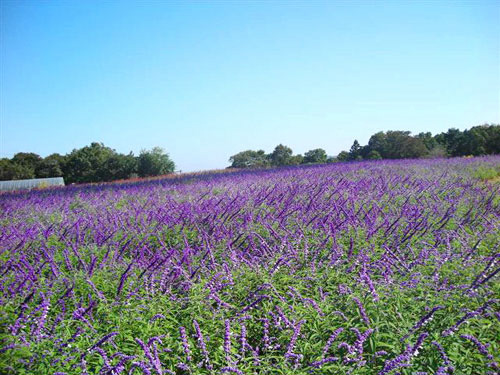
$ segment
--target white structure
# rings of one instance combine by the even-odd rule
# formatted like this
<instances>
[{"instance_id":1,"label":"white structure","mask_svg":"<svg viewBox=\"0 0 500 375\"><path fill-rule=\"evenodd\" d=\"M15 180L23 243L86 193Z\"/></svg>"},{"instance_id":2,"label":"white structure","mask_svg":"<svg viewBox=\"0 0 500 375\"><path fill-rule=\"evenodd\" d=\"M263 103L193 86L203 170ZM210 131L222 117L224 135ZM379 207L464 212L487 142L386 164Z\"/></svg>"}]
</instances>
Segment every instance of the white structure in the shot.
<instances>
[{"instance_id":1,"label":"white structure","mask_svg":"<svg viewBox=\"0 0 500 375\"><path fill-rule=\"evenodd\" d=\"M63 177L55 177L53 178L48 178L30 179L20 180L0 181L0 191L28 190L36 188L44 188L56 186L63 186L65 185Z\"/></svg>"}]
</instances>

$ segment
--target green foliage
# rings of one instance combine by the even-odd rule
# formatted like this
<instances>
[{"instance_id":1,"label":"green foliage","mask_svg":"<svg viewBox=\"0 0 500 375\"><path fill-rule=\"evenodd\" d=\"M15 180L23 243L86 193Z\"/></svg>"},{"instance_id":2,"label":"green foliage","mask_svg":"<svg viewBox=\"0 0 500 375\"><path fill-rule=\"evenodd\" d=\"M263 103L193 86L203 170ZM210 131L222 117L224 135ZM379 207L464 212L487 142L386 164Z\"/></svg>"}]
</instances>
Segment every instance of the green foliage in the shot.
<instances>
[{"instance_id":1,"label":"green foliage","mask_svg":"<svg viewBox=\"0 0 500 375\"><path fill-rule=\"evenodd\" d=\"M247 150L238 153L230 157L229 162L231 163L231 167L236 168L257 168L266 167L270 165L269 161L264 151L265 150L252 151L254 150Z\"/></svg>"},{"instance_id":2,"label":"green foliage","mask_svg":"<svg viewBox=\"0 0 500 375\"><path fill-rule=\"evenodd\" d=\"M275 147L273 152L269 155L269 159L271 163L271 165L276 166L283 166L290 165L294 164L293 156L293 152L291 148L284 145L280 144Z\"/></svg>"},{"instance_id":3,"label":"green foliage","mask_svg":"<svg viewBox=\"0 0 500 375\"><path fill-rule=\"evenodd\" d=\"M348 161L350 160L350 154L344 150L337 155L337 160L341 162Z\"/></svg>"},{"instance_id":4,"label":"green foliage","mask_svg":"<svg viewBox=\"0 0 500 375\"><path fill-rule=\"evenodd\" d=\"M105 146L101 143L94 142L89 146L87 146L80 149L75 149L67 156L67 160L64 167L64 177L67 183L71 183L75 182L84 183L99 181L103 181L106 160L110 158L115 152L113 149Z\"/></svg>"},{"instance_id":5,"label":"green foliage","mask_svg":"<svg viewBox=\"0 0 500 375\"><path fill-rule=\"evenodd\" d=\"M317 148L309 151L304 154L303 163L307 164L312 163L326 163L327 161L327 155L325 150L321 148Z\"/></svg>"},{"instance_id":6,"label":"green foliage","mask_svg":"<svg viewBox=\"0 0 500 375\"><path fill-rule=\"evenodd\" d=\"M368 154L367 159L372 160L378 160L382 159L382 157L378 151L374 150L373 150Z\"/></svg>"},{"instance_id":7,"label":"green foliage","mask_svg":"<svg viewBox=\"0 0 500 375\"><path fill-rule=\"evenodd\" d=\"M59 177L63 176L62 170L64 166L64 157L56 153L51 155L50 155L43 159L37 164L35 172L37 178L42 178Z\"/></svg>"},{"instance_id":8,"label":"green foliage","mask_svg":"<svg viewBox=\"0 0 500 375\"><path fill-rule=\"evenodd\" d=\"M0 161L0 180L12 180L32 178L33 176L33 170L13 162L13 161L3 157Z\"/></svg>"},{"instance_id":9,"label":"green foliage","mask_svg":"<svg viewBox=\"0 0 500 375\"><path fill-rule=\"evenodd\" d=\"M36 178L64 177L66 183L82 183L111 181L136 177L140 166L140 176L154 176L173 172L175 165L168 155L160 148L154 148L149 151L142 151L138 157L134 156L132 152L128 154L121 154L101 143L94 142L87 146L73 151L65 156L55 153L43 158L33 153L18 153L11 159L4 158L0 160L0 180L12 180Z\"/></svg>"},{"instance_id":10,"label":"green foliage","mask_svg":"<svg viewBox=\"0 0 500 375\"><path fill-rule=\"evenodd\" d=\"M491 180L495 179L500 176L500 167L495 168L493 167L479 166L472 171L472 177L480 179L484 181L485 180Z\"/></svg>"},{"instance_id":11,"label":"green foliage","mask_svg":"<svg viewBox=\"0 0 500 375\"><path fill-rule=\"evenodd\" d=\"M173 172L175 168L174 162L170 159L168 154L160 147L155 147L151 150L142 150L138 158L137 163L138 172L139 176L144 177L162 175Z\"/></svg>"}]
</instances>

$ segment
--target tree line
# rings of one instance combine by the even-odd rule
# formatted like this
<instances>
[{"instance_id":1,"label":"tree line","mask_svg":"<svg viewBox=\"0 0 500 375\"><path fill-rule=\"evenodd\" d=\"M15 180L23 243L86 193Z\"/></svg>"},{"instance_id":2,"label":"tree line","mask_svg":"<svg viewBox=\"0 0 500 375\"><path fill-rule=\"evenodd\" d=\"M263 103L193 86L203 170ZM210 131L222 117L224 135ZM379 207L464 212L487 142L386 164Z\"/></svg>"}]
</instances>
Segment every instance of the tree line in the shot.
<instances>
[{"instance_id":1,"label":"tree line","mask_svg":"<svg viewBox=\"0 0 500 375\"><path fill-rule=\"evenodd\" d=\"M240 152L230 157L231 168L253 168L307 164L313 164L352 161L387 159L397 159L434 157L478 156L483 155L500 154L500 124L485 124L463 131L453 128L447 131L433 136L431 132L423 132L412 136L410 131L391 131L374 133L370 138L367 145L361 146L357 140L354 141L349 151L342 151L336 157L328 156L325 150L321 148L310 150L303 155L299 154L295 155L290 147L280 144L269 155L262 150L248 150Z\"/></svg>"},{"instance_id":2,"label":"tree line","mask_svg":"<svg viewBox=\"0 0 500 375\"><path fill-rule=\"evenodd\" d=\"M87 146L73 151L65 155L55 153L43 158L35 153L27 152L21 152L14 155L11 159L5 158L0 159L0 180L11 180L54 177L64 177L66 183L78 183L101 182L138 177L148 177L166 174L174 171L175 165L166 152L161 147L155 147L150 150L142 150L137 157L131 152L127 154L119 153L101 143L94 142Z\"/></svg>"}]
</instances>

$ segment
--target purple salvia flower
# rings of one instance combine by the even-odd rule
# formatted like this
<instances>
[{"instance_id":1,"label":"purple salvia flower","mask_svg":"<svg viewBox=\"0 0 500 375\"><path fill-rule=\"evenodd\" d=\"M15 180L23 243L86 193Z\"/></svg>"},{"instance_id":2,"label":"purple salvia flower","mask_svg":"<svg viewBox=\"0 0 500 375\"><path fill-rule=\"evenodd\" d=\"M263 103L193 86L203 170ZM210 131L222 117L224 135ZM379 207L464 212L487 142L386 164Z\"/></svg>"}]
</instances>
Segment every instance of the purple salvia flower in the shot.
<instances>
[{"instance_id":1,"label":"purple salvia flower","mask_svg":"<svg viewBox=\"0 0 500 375\"><path fill-rule=\"evenodd\" d=\"M151 318L150 322L153 322L158 319L165 319L165 316L161 314L157 314L155 315Z\"/></svg>"},{"instance_id":2,"label":"purple salvia flower","mask_svg":"<svg viewBox=\"0 0 500 375\"><path fill-rule=\"evenodd\" d=\"M158 361L155 358L151 352L151 351L148 345L146 345L143 341L136 337L135 341L140 345L144 352L144 353L150 364L160 375L162 375L162 373L161 368L158 367L159 365Z\"/></svg>"},{"instance_id":3,"label":"purple salvia flower","mask_svg":"<svg viewBox=\"0 0 500 375\"><path fill-rule=\"evenodd\" d=\"M444 306L439 305L435 307L428 313L417 322L409 331L401 340L402 341L406 340L412 333L419 329L430 321L431 321L435 312L444 308Z\"/></svg>"},{"instance_id":4,"label":"purple salvia flower","mask_svg":"<svg viewBox=\"0 0 500 375\"><path fill-rule=\"evenodd\" d=\"M474 343L480 353L484 356L490 360L493 360L493 357L488 351L489 344L483 344L475 337L471 335L466 334L459 336L462 338L470 341Z\"/></svg>"},{"instance_id":5,"label":"purple salvia flower","mask_svg":"<svg viewBox=\"0 0 500 375\"><path fill-rule=\"evenodd\" d=\"M263 339L264 349L268 349L270 347L269 328L269 320L265 318L263 320Z\"/></svg>"},{"instance_id":6,"label":"purple salvia flower","mask_svg":"<svg viewBox=\"0 0 500 375\"><path fill-rule=\"evenodd\" d=\"M194 324L197 336L198 343L204 357L205 365L208 370L212 370L212 366L209 359L208 353L204 339L201 330L197 321L193 319L193 324Z\"/></svg>"},{"instance_id":7,"label":"purple salvia flower","mask_svg":"<svg viewBox=\"0 0 500 375\"><path fill-rule=\"evenodd\" d=\"M344 284L339 284L338 286L338 290L339 294L343 295L347 295L352 293L351 289L346 285Z\"/></svg>"},{"instance_id":8,"label":"purple salvia flower","mask_svg":"<svg viewBox=\"0 0 500 375\"><path fill-rule=\"evenodd\" d=\"M188 372L190 371L190 367L186 364L182 362L180 362L176 364L176 367L184 371L188 371Z\"/></svg>"},{"instance_id":9,"label":"purple salvia flower","mask_svg":"<svg viewBox=\"0 0 500 375\"><path fill-rule=\"evenodd\" d=\"M324 364L334 362L339 360L339 358L335 357L326 357L321 360L311 363L309 366L313 367L318 368L322 367Z\"/></svg>"},{"instance_id":10,"label":"purple salvia flower","mask_svg":"<svg viewBox=\"0 0 500 375\"><path fill-rule=\"evenodd\" d=\"M285 355L286 358L293 357L295 358L293 351L295 347L296 343L297 340L300 334L301 329L302 325L306 322L304 320L300 320L294 328L294 330L292 336L288 345L286 354Z\"/></svg>"},{"instance_id":11,"label":"purple salvia flower","mask_svg":"<svg viewBox=\"0 0 500 375\"><path fill-rule=\"evenodd\" d=\"M119 332L112 332L106 335L90 348L89 347L89 351L92 351L94 348L99 347L105 342L112 338L113 337L119 334L117 333Z\"/></svg>"},{"instance_id":12,"label":"purple salvia flower","mask_svg":"<svg viewBox=\"0 0 500 375\"><path fill-rule=\"evenodd\" d=\"M432 341L432 345L434 345L438 350L443 361L446 366L451 365L451 362L448 357L444 349L441 344L440 344L436 341Z\"/></svg>"},{"instance_id":13,"label":"purple salvia flower","mask_svg":"<svg viewBox=\"0 0 500 375\"><path fill-rule=\"evenodd\" d=\"M246 326L243 322L241 325L240 340L241 351L241 355L244 356L248 343L247 345L246 337L247 335Z\"/></svg>"},{"instance_id":14,"label":"purple salvia flower","mask_svg":"<svg viewBox=\"0 0 500 375\"><path fill-rule=\"evenodd\" d=\"M418 351L422 345L423 342L428 335L427 333L422 333L418 338L414 346L407 345L405 351L393 360L389 360L384 363L384 368L377 374L382 375L387 374L393 370L399 368L405 367L409 367L410 365L409 363L412 357L418 355Z\"/></svg>"},{"instance_id":15,"label":"purple salvia flower","mask_svg":"<svg viewBox=\"0 0 500 375\"><path fill-rule=\"evenodd\" d=\"M104 364L104 369L109 370L111 367L111 365L108 357L106 353L102 348L98 347L94 348L95 353L96 352L103 358Z\"/></svg>"},{"instance_id":16,"label":"purple salvia flower","mask_svg":"<svg viewBox=\"0 0 500 375\"><path fill-rule=\"evenodd\" d=\"M368 287L369 288L375 302L379 301L379 295L378 295L371 279L368 273L364 270L363 271L360 275L361 280L365 282L365 283Z\"/></svg>"},{"instance_id":17,"label":"purple salvia flower","mask_svg":"<svg viewBox=\"0 0 500 375\"><path fill-rule=\"evenodd\" d=\"M0 348L0 354L5 353L7 351L15 348L19 346L16 344L10 344L2 348Z\"/></svg>"},{"instance_id":18,"label":"purple salvia flower","mask_svg":"<svg viewBox=\"0 0 500 375\"><path fill-rule=\"evenodd\" d=\"M360 314L365 324L369 325L370 323L369 319L367 315L363 305L360 300L356 297L352 297L352 298L357 305L359 309Z\"/></svg>"},{"instance_id":19,"label":"purple salvia flower","mask_svg":"<svg viewBox=\"0 0 500 375\"><path fill-rule=\"evenodd\" d=\"M453 333L457 331L461 324L462 324L469 319L475 317L484 313L489 306L490 305L499 301L495 299L491 299L493 300L489 300L479 308L477 310L471 311L465 314L460 320L447 330L443 331L442 336L448 336L453 335Z\"/></svg>"},{"instance_id":20,"label":"purple salvia flower","mask_svg":"<svg viewBox=\"0 0 500 375\"><path fill-rule=\"evenodd\" d=\"M143 372L143 374L147 375L151 375L151 371L150 370L144 362L133 362L131 367L129 371L129 375L133 374L135 368L140 368Z\"/></svg>"},{"instance_id":21,"label":"purple salvia flower","mask_svg":"<svg viewBox=\"0 0 500 375\"><path fill-rule=\"evenodd\" d=\"M232 363L231 356L231 337L230 322L226 318L225 322L225 326L224 345L224 351L226 356L226 360L228 363Z\"/></svg>"},{"instance_id":22,"label":"purple salvia flower","mask_svg":"<svg viewBox=\"0 0 500 375\"><path fill-rule=\"evenodd\" d=\"M344 328L340 327L341 328L336 329L333 333L328 339L323 349L323 357L326 357L326 355L332 344L336 339L340 333L344 331Z\"/></svg>"},{"instance_id":23,"label":"purple salvia flower","mask_svg":"<svg viewBox=\"0 0 500 375\"><path fill-rule=\"evenodd\" d=\"M366 340L370 334L374 332L374 329L367 329L362 335L360 332L357 328L351 328L356 334L357 335L357 339L353 346L354 346L355 350L358 354L362 354L363 352L363 345Z\"/></svg>"},{"instance_id":24,"label":"purple salvia flower","mask_svg":"<svg viewBox=\"0 0 500 375\"><path fill-rule=\"evenodd\" d=\"M47 296L43 296L43 301L41 306L42 312L42 313L38 321L37 327L34 333L32 334L38 339L42 338L41 337L41 332L44 327L45 326L50 306L50 301L48 297Z\"/></svg>"},{"instance_id":25,"label":"purple salvia flower","mask_svg":"<svg viewBox=\"0 0 500 375\"><path fill-rule=\"evenodd\" d=\"M221 373L234 373L238 375L243 375L243 372L235 367L224 367L220 369Z\"/></svg>"},{"instance_id":26,"label":"purple salvia flower","mask_svg":"<svg viewBox=\"0 0 500 375\"><path fill-rule=\"evenodd\" d=\"M243 309L239 312L240 315L243 314L254 307L258 304L264 299L267 299L271 297L267 295L260 295L257 299Z\"/></svg>"},{"instance_id":27,"label":"purple salvia flower","mask_svg":"<svg viewBox=\"0 0 500 375\"><path fill-rule=\"evenodd\" d=\"M283 321L286 325L286 326L293 327L293 323L288 320L288 319L282 310L280 306L276 306L276 310L278 314L278 315Z\"/></svg>"},{"instance_id":28,"label":"purple salvia flower","mask_svg":"<svg viewBox=\"0 0 500 375\"><path fill-rule=\"evenodd\" d=\"M179 329L180 333L180 336L184 352L186 356L188 362L192 361L191 352L190 350L188 341L185 328L181 326Z\"/></svg>"}]
</instances>

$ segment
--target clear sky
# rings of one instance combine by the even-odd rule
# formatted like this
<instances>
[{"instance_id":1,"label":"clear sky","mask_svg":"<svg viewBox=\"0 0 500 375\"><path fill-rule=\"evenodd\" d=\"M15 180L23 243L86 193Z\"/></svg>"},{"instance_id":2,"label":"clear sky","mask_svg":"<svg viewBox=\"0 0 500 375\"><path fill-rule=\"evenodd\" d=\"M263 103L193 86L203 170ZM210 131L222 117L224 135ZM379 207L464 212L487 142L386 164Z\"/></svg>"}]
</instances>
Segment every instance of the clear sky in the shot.
<instances>
[{"instance_id":1,"label":"clear sky","mask_svg":"<svg viewBox=\"0 0 500 375\"><path fill-rule=\"evenodd\" d=\"M442 132L452 127L463 129L479 124L500 123L500 1L490 1L315 1L259 2L229 1L172 2L162 1L1 1L0 157L10 157L19 151L32 151L44 156L54 152L63 154L97 140L123 153L159 146L165 148L181 170L188 171L226 167L230 156L244 149L263 149L269 153L279 142L288 145L298 154L322 146L330 156L349 148L355 138L364 145L373 133L382 130L401 130Z\"/></svg>"}]
</instances>

